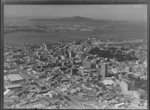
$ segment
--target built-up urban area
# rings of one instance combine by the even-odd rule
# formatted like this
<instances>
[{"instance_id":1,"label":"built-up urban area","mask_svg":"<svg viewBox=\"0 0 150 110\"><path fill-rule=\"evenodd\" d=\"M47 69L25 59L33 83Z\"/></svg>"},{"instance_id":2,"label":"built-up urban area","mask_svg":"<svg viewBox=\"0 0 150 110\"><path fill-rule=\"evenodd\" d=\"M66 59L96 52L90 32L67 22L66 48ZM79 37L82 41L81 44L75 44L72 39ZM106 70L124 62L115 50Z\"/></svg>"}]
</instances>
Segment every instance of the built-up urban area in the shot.
<instances>
[{"instance_id":1,"label":"built-up urban area","mask_svg":"<svg viewBox=\"0 0 150 110\"><path fill-rule=\"evenodd\" d=\"M23 108L54 109L138 109L147 109L147 45L145 41L139 40L130 41L114 42L103 42L98 39L92 38L88 38L87 40L81 41L59 41L48 44L43 43L41 44L26 44L22 47L18 47L7 45L5 45L4 52L4 108Z\"/></svg>"}]
</instances>

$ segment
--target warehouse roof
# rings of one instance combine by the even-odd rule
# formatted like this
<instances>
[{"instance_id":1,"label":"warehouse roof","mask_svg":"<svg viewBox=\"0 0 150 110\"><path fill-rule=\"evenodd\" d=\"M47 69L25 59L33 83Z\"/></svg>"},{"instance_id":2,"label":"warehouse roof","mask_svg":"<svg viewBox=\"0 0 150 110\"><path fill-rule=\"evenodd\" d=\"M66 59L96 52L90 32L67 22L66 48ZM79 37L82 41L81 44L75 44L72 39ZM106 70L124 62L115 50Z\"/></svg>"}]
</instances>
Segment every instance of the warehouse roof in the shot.
<instances>
[{"instance_id":1,"label":"warehouse roof","mask_svg":"<svg viewBox=\"0 0 150 110\"><path fill-rule=\"evenodd\" d=\"M11 85L7 85L6 88L10 89L14 88L23 87L19 84L13 84Z\"/></svg>"},{"instance_id":2,"label":"warehouse roof","mask_svg":"<svg viewBox=\"0 0 150 110\"><path fill-rule=\"evenodd\" d=\"M25 79L24 78L18 74L10 74L6 76L7 80L9 80L13 82L13 81L17 81Z\"/></svg>"}]
</instances>

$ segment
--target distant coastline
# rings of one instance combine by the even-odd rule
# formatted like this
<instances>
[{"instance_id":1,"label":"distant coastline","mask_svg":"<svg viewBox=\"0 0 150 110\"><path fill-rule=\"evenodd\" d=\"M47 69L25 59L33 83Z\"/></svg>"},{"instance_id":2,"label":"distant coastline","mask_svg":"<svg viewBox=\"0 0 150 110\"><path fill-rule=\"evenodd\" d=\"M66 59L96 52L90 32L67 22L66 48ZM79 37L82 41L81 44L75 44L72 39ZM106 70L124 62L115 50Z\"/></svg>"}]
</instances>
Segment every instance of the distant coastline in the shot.
<instances>
[{"instance_id":1,"label":"distant coastline","mask_svg":"<svg viewBox=\"0 0 150 110\"><path fill-rule=\"evenodd\" d=\"M134 23L115 21L102 20L98 20L82 17L77 16L73 17L59 18L53 19L55 18L47 19L31 19L23 18L25 19L20 18L16 19L5 19L4 26L5 24L4 31L5 31L4 36L4 41L8 43L17 44L23 44L27 42L31 43L38 42L44 42L62 40L83 40L88 38L89 37L95 37L101 39L102 41L106 41L108 40L112 41L116 41L132 39L147 39L147 26L146 24L141 22L139 23Z\"/></svg>"}]
</instances>

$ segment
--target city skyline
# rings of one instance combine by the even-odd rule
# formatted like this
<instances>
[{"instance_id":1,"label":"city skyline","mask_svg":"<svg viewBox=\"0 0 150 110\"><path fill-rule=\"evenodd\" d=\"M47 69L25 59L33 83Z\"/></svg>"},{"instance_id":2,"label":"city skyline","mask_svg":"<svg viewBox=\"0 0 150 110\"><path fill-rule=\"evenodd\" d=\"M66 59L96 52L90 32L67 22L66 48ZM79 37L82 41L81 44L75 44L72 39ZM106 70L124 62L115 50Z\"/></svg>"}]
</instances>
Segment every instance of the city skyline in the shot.
<instances>
[{"instance_id":1,"label":"city skyline","mask_svg":"<svg viewBox=\"0 0 150 110\"><path fill-rule=\"evenodd\" d=\"M3 107L6 109L63 109L137 109L148 109L148 97L147 93L148 85L147 80L148 76L147 69L148 68L147 55L148 49L147 42L147 5L5 5L4 8L4 54L3 72L4 76Z\"/></svg>"}]
</instances>

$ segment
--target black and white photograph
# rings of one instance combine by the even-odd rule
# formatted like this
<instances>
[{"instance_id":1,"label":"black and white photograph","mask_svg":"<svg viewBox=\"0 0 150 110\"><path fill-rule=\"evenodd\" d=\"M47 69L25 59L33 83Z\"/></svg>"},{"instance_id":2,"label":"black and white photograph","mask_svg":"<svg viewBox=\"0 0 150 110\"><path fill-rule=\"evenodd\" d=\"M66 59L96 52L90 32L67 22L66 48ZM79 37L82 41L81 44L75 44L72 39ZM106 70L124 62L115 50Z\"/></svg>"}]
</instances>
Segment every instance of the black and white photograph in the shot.
<instances>
[{"instance_id":1,"label":"black and white photograph","mask_svg":"<svg viewBox=\"0 0 150 110\"><path fill-rule=\"evenodd\" d=\"M147 59L148 50L147 9L147 4L116 4L80 5L25 5L19 4L21 5L4 5L4 68L3 72L4 80L4 90L3 94L4 106L5 109L82 109L148 109L148 84L147 77L148 64Z\"/></svg>"}]
</instances>

